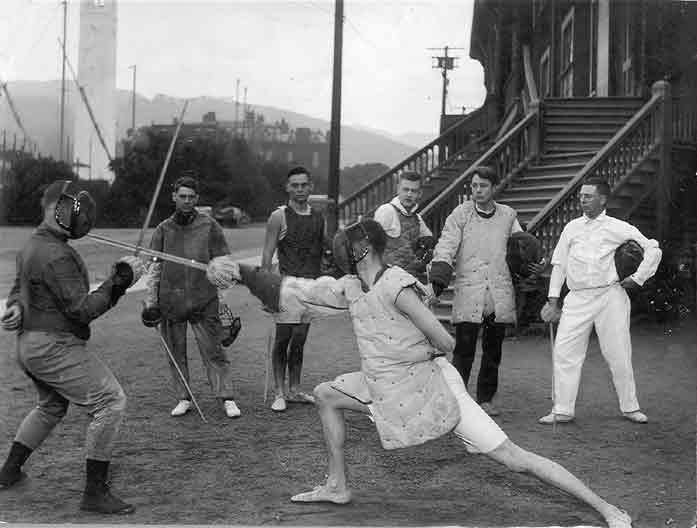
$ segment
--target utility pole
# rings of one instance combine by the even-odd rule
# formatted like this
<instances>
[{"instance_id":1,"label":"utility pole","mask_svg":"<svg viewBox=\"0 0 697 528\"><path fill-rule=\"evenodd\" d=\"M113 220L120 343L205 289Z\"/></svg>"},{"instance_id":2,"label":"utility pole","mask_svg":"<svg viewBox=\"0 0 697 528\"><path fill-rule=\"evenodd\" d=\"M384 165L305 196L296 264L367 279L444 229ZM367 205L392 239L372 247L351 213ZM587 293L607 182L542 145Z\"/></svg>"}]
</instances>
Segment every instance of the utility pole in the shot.
<instances>
[{"instance_id":1,"label":"utility pole","mask_svg":"<svg viewBox=\"0 0 697 528\"><path fill-rule=\"evenodd\" d=\"M235 136L239 136L239 92L240 80L238 77L236 81L235 104Z\"/></svg>"},{"instance_id":2,"label":"utility pole","mask_svg":"<svg viewBox=\"0 0 697 528\"><path fill-rule=\"evenodd\" d=\"M248 123L247 122L247 115L248 111L247 106L247 88L245 85L244 90L243 113L243 136L247 139L249 139L246 132L247 130Z\"/></svg>"},{"instance_id":3,"label":"utility pole","mask_svg":"<svg viewBox=\"0 0 697 528\"><path fill-rule=\"evenodd\" d=\"M328 193L327 229L329 236L333 236L338 228L338 205L340 181L340 142L341 108L342 57L343 25L343 0L335 0L334 41L333 70L332 97L329 156Z\"/></svg>"},{"instance_id":4,"label":"utility pole","mask_svg":"<svg viewBox=\"0 0 697 528\"><path fill-rule=\"evenodd\" d=\"M461 50L465 48L455 48L447 46L443 48L427 48L430 50L439 50L443 49L444 53L443 55L431 57L436 60L431 67L441 69L442 73L442 95L441 116L446 115L446 105L448 85L447 72L455 68L456 67L455 60L460 57L451 56L447 55L450 50Z\"/></svg>"},{"instance_id":5,"label":"utility pole","mask_svg":"<svg viewBox=\"0 0 697 528\"><path fill-rule=\"evenodd\" d=\"M65 103L66 81L65 75L66 59L66 47L67 25L67 0L63 0L63 28L62 51L62 65L61 88L60 111L59 138L59 160L63 160L64 152L64 141L65 119Z\"/></svg>"},{"instance_id":6,"label":"utility pole","mask_svg":"<svg viewBox=\"0 0 697 528\"><path fill-rule=\"evenodd\" d=\"M132 134L135 135L136 129L135 120L136 122L136 64L133 65L128 68L133 70L132 91Z\"/></svg>"}]
</instances>

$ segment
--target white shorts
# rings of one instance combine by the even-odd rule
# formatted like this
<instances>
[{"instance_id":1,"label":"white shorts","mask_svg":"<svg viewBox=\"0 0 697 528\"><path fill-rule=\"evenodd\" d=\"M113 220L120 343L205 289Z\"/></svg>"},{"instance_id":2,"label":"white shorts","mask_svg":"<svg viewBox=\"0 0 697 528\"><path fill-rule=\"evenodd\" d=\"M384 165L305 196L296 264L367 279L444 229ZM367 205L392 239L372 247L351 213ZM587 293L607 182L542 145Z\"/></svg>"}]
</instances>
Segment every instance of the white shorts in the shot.
<instances>
[{"instance_id":1,"label":"white shorts","mask_svg":"<svg viewBox=\"0 0 697 528\"><path fill-rule=\"evenodd\" d=\"M433 360L440 368L448 386L456 398L460 411L460 420L453 431L463 442L469 453L488 453L500 446L508 437L498 425L473 399L467 391L464 383L458 371L444 356Z\"/></svg>"}]
</instances>

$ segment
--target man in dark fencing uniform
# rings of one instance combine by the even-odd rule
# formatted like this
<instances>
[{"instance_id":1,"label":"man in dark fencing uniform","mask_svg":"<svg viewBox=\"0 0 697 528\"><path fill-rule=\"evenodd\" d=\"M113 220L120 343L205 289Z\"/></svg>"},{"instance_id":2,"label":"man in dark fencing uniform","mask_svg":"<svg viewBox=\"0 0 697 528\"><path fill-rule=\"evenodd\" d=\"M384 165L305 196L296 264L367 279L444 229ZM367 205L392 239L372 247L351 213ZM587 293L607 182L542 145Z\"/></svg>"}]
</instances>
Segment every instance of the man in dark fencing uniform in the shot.
<instances>
[{"instance_id":1,"label":"man in dark fencing uniform","mask_svg":"<svg viewBox=\"0 0 697 528\"><path fill-rule=\"evenodd\" d=\"M2 319L3 329L17 332L17 352L19 365L33 381L38 393L39 403L25 418L19 427L5 463L0 470L0 489L8 488L20 481L24 475L21 468L33 451L37 449L66 414L70 402L85 408L92 417L86 433L86 483L80 509L101 513L120 514L133 512L134 508L111 493L108 484L108 472L113 446L126 408L126 397L120 384L105 363L85 345L90 335L89 323L111 308L142 273L143 265L137 257L124 257L115 263L110 277L91 293L87 270L82 258L66 241L86 235L94 224L96 211L94 202L87 192L79 190L73 181L56 181L47 187L42 198L43 221L17 256L16 279L7 301L7 310Z\"/></svg>"},{"instance_id":2,"label":"man in dark fencing uniform","mask_svg":"<svg viewBox=\"0 0 697 528\"><path fill-rule=\"evenodd\" d=\"M289 197L288 204L274 210L268 219L262 261L262 268L271 272L274 254L277 250L280 275L307 278L319 277L324 247L325 223L321 212L312 209L308 201L313 186L309 171L302 167L297 167L290 170L287 177L286 190ZM298 314L288 311L276 315L276 336L271 360L275 386L275 397L271 407L273 411L281 412L286 410L286 402L303 403L314 403L314 397L300 390L300 383L305 343L309 329L309 322L304 321ZM285 377L286 367L288 371L288 392L285 391Z\"/></svg>"},{"instance_id":3,"label":"man in dark fencing uniform","mask_svg":"<svg viewBox=\"0 0 697 528\"><path fill-rule=\"evenodd\" d=\"M187 356L187 326L191 325L206 371L209 382L216 397L222 401L224 411L229 418L239 417L241 413L233 397L230 363L222 346L222 328L220 316L220 302L217 289L208 282L203 271L191 269L177 263L155 261L148 270L148 298L142 317L144 325L153 327L158 326L163 337L171 351L184 378L189 382L189 374ZM210 216L196 211L195 206L198 200L198 183L192 176L182 176L175 182L172 197L176 207L174 214L159 224L154 231L151 242L151 249L202 262L206 262L229 251L221 226ZM175 366L170 359L170 366L173 388L180 401L171 412L171 416L182 416L193 407L189 394Z\"/></svg>"}]
</instances>

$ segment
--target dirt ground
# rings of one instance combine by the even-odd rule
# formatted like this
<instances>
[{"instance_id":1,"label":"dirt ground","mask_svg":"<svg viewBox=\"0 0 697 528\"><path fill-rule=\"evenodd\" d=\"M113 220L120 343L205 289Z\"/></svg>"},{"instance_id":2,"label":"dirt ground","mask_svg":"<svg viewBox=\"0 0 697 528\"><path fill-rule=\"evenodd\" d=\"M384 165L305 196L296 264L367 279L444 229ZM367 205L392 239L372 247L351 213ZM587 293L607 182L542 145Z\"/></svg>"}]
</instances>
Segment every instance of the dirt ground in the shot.
<instances>
[{"instance_id":1,"label":"dirt ground","mask_svg":"<svg viewBox=\"0 0 697 528\"><path fill-rule=\"evenodd\" d=\"M334 525L591 526L604 526L591 508L527 476L513 474L482 456L468 455L452 435L419 447L393 451L382 451L374 427L365 416L348 413L347 462L355 499L349 506L292 504L288 498L323 481L326 459L318 417L312 405L292 405L286 413L273 413L263 401L266 347L271 320L244 287L237 286L226 294L232 310L243 317L243 331L229 350L234 366L241 419L229 420L211 395L195 345L190 339L192 387L210 423L204 425L195 412L174 420L168 413L176 402L169 389L166 358L154 331L140 325L140 303L144 292L129 293L112 311L93 323L91 345L113 369L129 397L128 414L114 453L112 480L116 492L137 505L136 514L116 518L80 513L78 507L83 481L83 440L88 418L82 409L72 407L63 422L26 465L29 478L13 489L0 493L0 521L35 523L141 523ZM665 333L664 328L644 324L633 328L635 373L642 406L652 423L638 426L620 418L607 368L594 341L585 364L576 422L552 429L537 424L537 418L549 411L551 380L549 343L540 336L506 339L497 404L504 413L497 421L516 443L563 463L604 497L631 512L635 528L688 527L695 516L695 381L697 374L697 324L691 319ZM339 317L313 322L306 351L303 384L309 390L319 382L359 367L355 343L347 318ZM0 458L4 458L18 424L35 403L34 387L14 363L14 335L0 332Z\"/></svg>"}]
</instances>

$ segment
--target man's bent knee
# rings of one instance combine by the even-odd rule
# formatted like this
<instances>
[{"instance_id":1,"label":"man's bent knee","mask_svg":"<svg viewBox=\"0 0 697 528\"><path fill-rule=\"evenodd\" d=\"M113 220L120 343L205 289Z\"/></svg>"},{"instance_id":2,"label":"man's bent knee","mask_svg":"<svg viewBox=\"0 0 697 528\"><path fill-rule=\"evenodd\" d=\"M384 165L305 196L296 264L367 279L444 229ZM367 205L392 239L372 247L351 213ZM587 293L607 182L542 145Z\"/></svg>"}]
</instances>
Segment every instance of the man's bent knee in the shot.
<instances>
[{"instance_id":1,"label":"man's bent knee","mask_svg":"<svg viewBox=\"0 0 697 528\"><path fill-rule=\"evenodd\" d=\"M336 392L329 382L323 382L318 385L313 389L313 393L315 400L317 404L325 404L329 402L332 398L334 392Z\"/></svg>"},{"instance_id":2,"label":"man's bent knee","mask_svg":"<svg viewBox=\"0 0 697 528\"><path fill-rule=\"evenodd\" d=\"M94 414L99 416L110 415L122 416L125 414L127 403L127 396L119 384L106 398L105 397L95 410Z\"/></svg>"}]
</instances>

